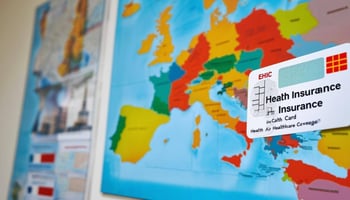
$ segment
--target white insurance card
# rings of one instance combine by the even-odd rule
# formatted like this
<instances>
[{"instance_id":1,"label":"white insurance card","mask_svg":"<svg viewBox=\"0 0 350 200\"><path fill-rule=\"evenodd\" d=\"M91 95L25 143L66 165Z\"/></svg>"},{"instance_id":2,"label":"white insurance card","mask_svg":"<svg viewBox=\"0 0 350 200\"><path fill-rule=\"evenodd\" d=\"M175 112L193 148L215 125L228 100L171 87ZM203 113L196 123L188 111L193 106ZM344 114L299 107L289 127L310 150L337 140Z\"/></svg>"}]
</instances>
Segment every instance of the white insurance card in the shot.
<instances>
[{"instance_id":1,"label":"white insurance card","mask_svg":"<svg viewBox=\"0 0 350 200\"><path fill-rule=\"evenodd\" d=\"M343 44L338 46L317 52L280 63L256 70L250 73L249 77L247 119L247 133L250 138L264 137L278 135L334 128L350 126L350 73L349 66L350 44Z\"/></svg>"}]
</instances>

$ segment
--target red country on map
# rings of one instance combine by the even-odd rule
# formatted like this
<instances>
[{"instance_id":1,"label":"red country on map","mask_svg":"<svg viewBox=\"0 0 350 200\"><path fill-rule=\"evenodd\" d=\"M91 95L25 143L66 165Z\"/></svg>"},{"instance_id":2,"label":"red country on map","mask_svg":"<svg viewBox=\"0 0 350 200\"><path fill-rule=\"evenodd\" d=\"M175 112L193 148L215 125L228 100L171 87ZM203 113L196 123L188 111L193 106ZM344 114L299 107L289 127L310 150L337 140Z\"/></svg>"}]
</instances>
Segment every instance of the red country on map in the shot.
<instances>
[{"instance_id":1,"label":"red country on map","mask_svg":"<svg viewBox=\"0 0 350 200\"><path fill-rule=\"evenodd\" d=\"M304 183L309 184L316 180L328 180L347 187L350 187L350 170L348 170L348 176L345 178L340 178L328 173L321 170L311 165L306 164L301 161L297 160L287 160L288 166L285 171L286 174L291 178L293 182L298 184L302 184Z\"/></svg>"},{"instance_id":2,"label":"red country on map","mask_svg":"<svg viewBox=\"0 0 350 200\"><path fill-rule=\"evenodd\" d=\"M204 35L205 34L201 34L198 38L198 42L191 54L185 62L182 68L185 72L184 76L177 80L172 84L169 99L169 110L174 108L178 108L182 110L187 110L189 107L188 99L189 101L189 96L186 92L187 88L187 84L191 82L195 78L197 77L200 71L204 70L203 64L208 61L209 55L209 44Z\"/></svg>"},{"instance_id":3,"label":"red country on map","mask_svg":"<svg viewBox=\"0 0 350 200\"><path fill-rule=\"evenodd\" d=\"M254 10L251 15L244 19L235 26L239 35L238 39L237 39L240 45L235 50L240 50L251 51L255 50L259 48L263 50L264 54L262 62L263 67L293 58L295 57L287 51L293 46L293 41L282 37L282 36L278 28L279 24L278 23L273 16L269 15L266 11L262 10Z\"/></svg>"}]
</instances>

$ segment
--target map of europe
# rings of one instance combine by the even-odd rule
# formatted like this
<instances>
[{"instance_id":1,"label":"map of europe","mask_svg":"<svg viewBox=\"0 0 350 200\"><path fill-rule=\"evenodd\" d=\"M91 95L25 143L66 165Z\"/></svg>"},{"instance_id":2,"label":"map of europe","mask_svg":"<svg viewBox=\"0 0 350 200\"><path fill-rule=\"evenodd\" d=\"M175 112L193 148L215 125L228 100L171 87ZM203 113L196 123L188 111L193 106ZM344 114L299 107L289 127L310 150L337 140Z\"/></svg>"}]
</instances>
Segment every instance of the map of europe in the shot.
<instances>
[{"instance_id":1,"label":"map of europe","mask_svg":"<svg viewBox=\"0 0 350 200\"><path fill-rule=\"evenodd\" d=\"M112 68L107 127L107 131L102 180L102 192L111 194L150 199L334 199L346 199L350 194L350 128L323 130L254 139L248 137L246 131L246 119L248 76L250 71L350 41L350 24L345 20L350 18L350 2L345 0L275 0L271 1L251 0L197 0L167 1L143 0L133 1L119 0L113 67Z\"/></svg>"}]
</instances>

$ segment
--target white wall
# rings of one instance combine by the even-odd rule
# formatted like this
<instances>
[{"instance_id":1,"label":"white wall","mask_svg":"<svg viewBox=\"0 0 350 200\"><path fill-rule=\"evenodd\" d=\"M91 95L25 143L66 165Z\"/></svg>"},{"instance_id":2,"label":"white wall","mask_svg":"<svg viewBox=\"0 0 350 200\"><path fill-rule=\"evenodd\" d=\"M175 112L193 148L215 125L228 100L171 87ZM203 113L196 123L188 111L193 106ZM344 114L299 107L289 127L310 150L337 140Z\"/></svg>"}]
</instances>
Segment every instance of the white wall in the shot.
<instances>
[{"instance_id":1,"label":"white wall","mask_svg":"<svg viewBox=\"0 0 350 200\"><path fill-rule=\"evenodd\" d=\"M6 199L7 197L8 186L12 172L13 162L17 141L18 131L20 120L25 85L30 52L33 25L34 21L35 7L45 1L41 0L0 0L0 128L0 199Z\"/></svg>"},{"instance_id":2,"label":"white wall","mask_svg":"<svg viewBox=\"0 0 350 200\"><path fill-rule=\"evenodd\" d=\"M17 143L18 132L20 121L26 79L28 68L32 37L34 19L36 7L46 1L44 0L0 0L0 128L0 199L6 199L10 180L12 173L13 161ZM100 189L101 172L103 152L103 144L104 138L100 136L97 138L103 138L97 141L95 152L96 152L93 168L91 187L88 195L89 199L126 199L121 197L112 197L101 194Z\"/></svg>"}]
</instances>

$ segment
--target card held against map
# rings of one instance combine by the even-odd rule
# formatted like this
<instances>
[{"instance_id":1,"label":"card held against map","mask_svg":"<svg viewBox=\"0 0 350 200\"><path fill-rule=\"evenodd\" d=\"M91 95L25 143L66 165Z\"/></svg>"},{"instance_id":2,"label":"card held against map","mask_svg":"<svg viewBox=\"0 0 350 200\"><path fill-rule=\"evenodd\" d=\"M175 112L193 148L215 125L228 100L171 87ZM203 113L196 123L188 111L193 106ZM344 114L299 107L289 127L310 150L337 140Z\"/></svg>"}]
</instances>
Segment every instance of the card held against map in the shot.
<instances>
[{"instance_id":1,"label":"card held against map","mask_svg":"<svg viewBox=\"0 0 350 200\"><path fill-rule=\"evenodd\" d=\"M327 129L345 127L350 125L350 112L338 112L342 110L350 110L350 105L348 102L348 97L350 89L349 80L350 71L348 69L350 44L343 44L337 46L303 56L253 71L249 76L247 119L247 133L250 138L262 137Z\"/></svg>"}]
</instances>

